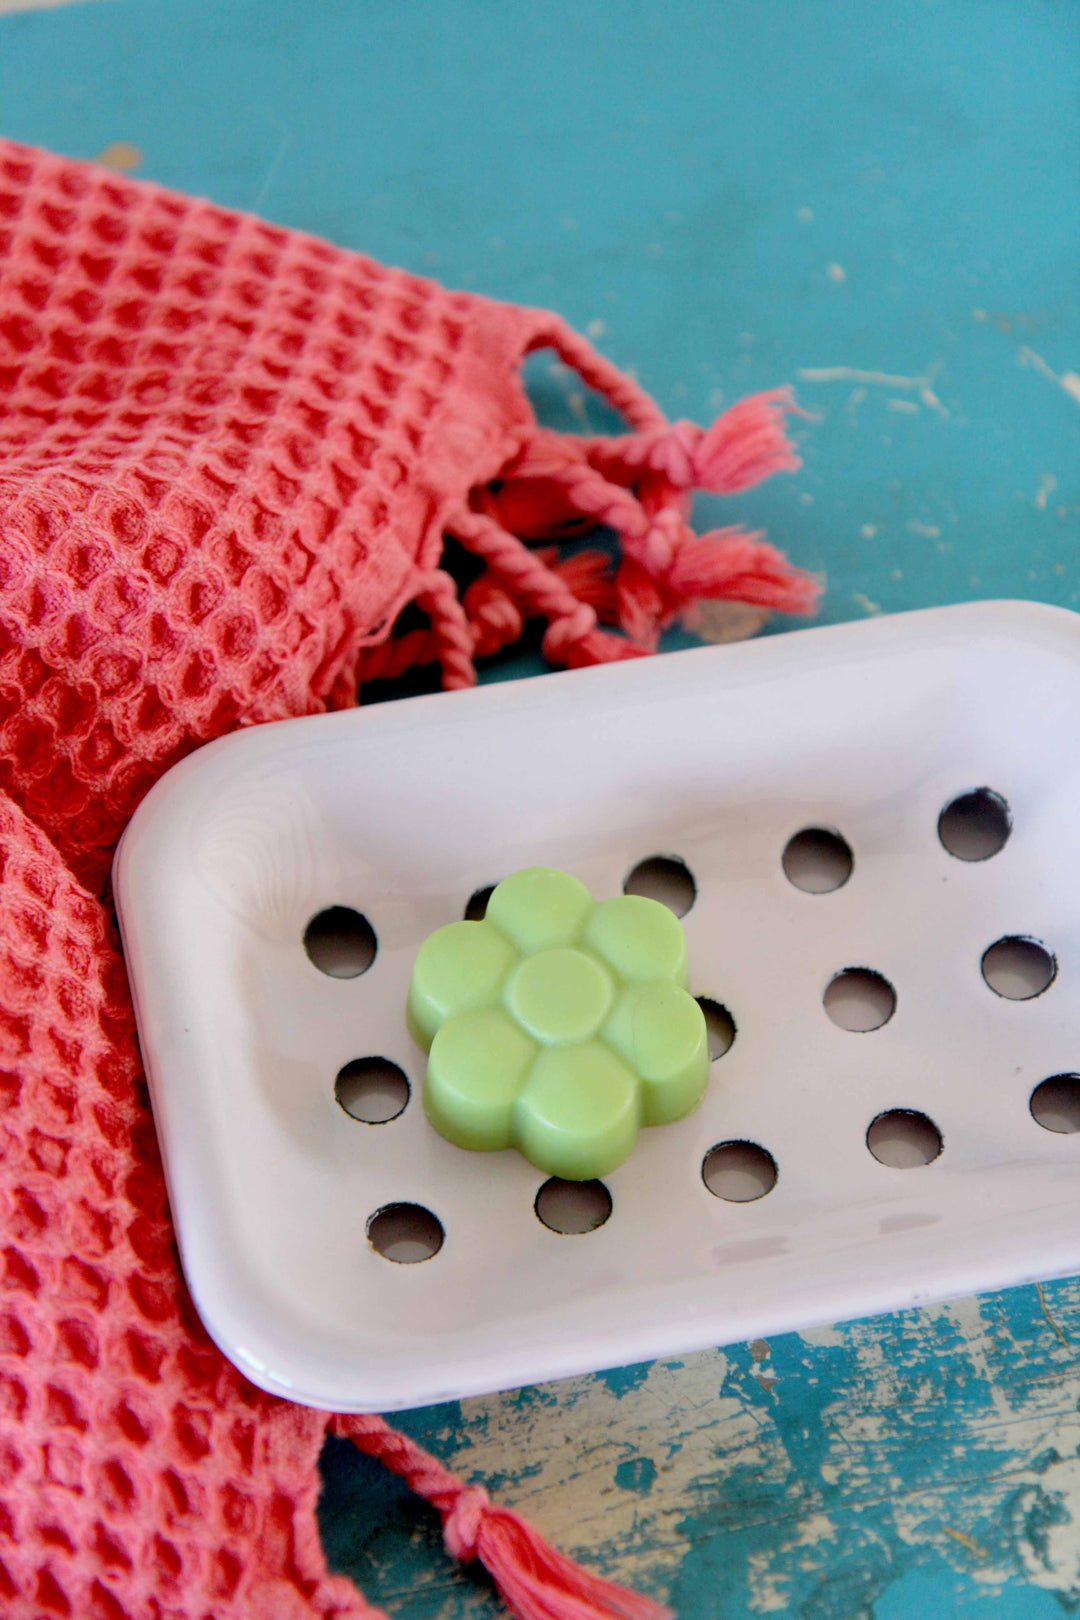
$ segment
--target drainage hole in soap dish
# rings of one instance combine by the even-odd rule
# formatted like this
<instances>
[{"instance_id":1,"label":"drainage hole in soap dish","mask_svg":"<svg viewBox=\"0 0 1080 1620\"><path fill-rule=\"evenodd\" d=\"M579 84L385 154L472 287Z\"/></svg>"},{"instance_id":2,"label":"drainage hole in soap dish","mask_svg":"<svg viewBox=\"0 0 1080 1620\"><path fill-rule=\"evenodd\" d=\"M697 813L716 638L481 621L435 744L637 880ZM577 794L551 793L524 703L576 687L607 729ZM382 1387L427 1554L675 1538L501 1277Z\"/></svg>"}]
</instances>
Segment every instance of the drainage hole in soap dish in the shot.
<instances>
[{"instance_id":1,"label":"drainage hole in soap dish","mask_svg":"<svg viewBox=\"0 0 1080 1620\"><path fill-rule=\"evenodd\" d=\"M1065 1134L1080 1132L1080 1076L1072 1072L1050 1077L1039 1084L1032 1093L1030 1100L1030 1112L1037 1123L1045 1129L1056 1133Z\"/></svg>"},{"instance_id":2,"label":"drainage hole in soap dish","mask_svg":"<svg viewBox=\"0 0 1080 1620\"><path fill-rule=\"evenodd\" d=\"M471 921L481 921L485 919L488 905L496 885L492 884L476 889L468 900L464 912L464 920Z\"/></svg>"},{"instance_id":3,"label":"drainage hole in soap dish","mask_svg":"<svg viewBox=\"0 0 1080 1620\"><path fill-rule=\"evenodd\" d=\"M304 934L304 947L313 965L327 976L344 979L358 977L370 968L376 958L377 944L375 932L365 916L349 907L335 906L319 912L309 921Z\"/></svg>"},{"instance_id":4,"label":"drainage hole in soap dish","mask_svg":"<svg viewBox=\"0 0 1080 1620\"><path fill-rule=\"evenodd\" d=\"M812 827L801 830L789 840L783 852L782 865L786 876L795 887L807 893L819 894L832 892L842 887L851 876L854 862L851 848L839 833L831 829Z\"/></svg>"},{"instance_id":5,"label":"drainage hole in soap dish","mask_svg":"<svg viewBox=\"0 0 1080 1620\"><path fill-rule=\"evenodd\" d=\"M367 1237L373 1248L383 1257L396 1263L411 1264L428 1260L438 1253L444 1241L444 1229L435 1215L421 1205L405 1202L398 1202L383 1207L371 1216L367 1225Z\"/></svg>"},{"instance_id":6,"label":"drainage hole in soap dish","mask_svg":"<svg viewBox=\"0 0 1080 1620\"><path fill-rule=\"evenodd\" d=\"M382 1124L397 1118L407 1106L410 1096L410 1084L404 1072L398 1065L383 1057L366 1057L350 1061L338 1073L335 1084L335 1097L342 1109L354 1119L367 1124Z\"/></svg>"},{"instance_id":7,"label":"drainage hole in soap dish","mask_svg":"<svg viewBox=\"0 0 1080 1620\"><path fill-rule=\"evenodd\" d=\"M612 1199L608 1189L601 1180L575 1181L551 1178L539 1188L534 1207L537 1217L548 1229L562 1235L582 1235L596 1230L607 1221L612 1211Z\"/></svg>"},{"instance_id":8,"label":"drainage hole in soap dish","mask_svg":"<svg viewBox=\"0 0 1080 1620\"><path fill-rule=\"evenodd\" d=\"M823 999L824 1008L832 1022L841 1028L853 1032L869 1032L879 1029L891 1019L896 1007L896 992L885 976L873 970L864 968L849 968L835 975L827 987Z\"/></svg>"},{"instance_id":9,"label":"drainage hole in soap dish","mask_svg":"<svg viewBox=\"0 0 1080 1620\"><path fill-rule=\"evenodd\" d=\"M722 1056L732 1047L737 1031L737 1026L729 1011L722 1004L708 997L697 997L697 1002L703 1013L705 1020L709 1060L713 1061Z\"/></svg>"},{"instance_id":10,"label":"drainage hole in soap dish","mask_svg":"<svg viewBox=\"0 0 1080 1620\"><path fill-rule=\"evenodd\" d=\"M926 1165L934 1161L942 1152L943 1140L940 1131L930 1118L917 1110L893 1109L882 1113L873 1120L867 1132L866 1141L870 1152L880 1163L892 1168L912 1168Z\"/></svg>"},{"instance_id":11,"label":"drainage hole in soap dish","mask_svg":"<svg viewBox=\"0 0 1080 1620\"><path fill-rule=\"evenodd\" d=\"M1007 841L1012 829L1012 819L1008 804L1002 796L987 786L963 792L948 803L941 812L938 823L938 834L943 847L956 858L970 862L983 861L999 853Z\"/></svg>"},{"instance_id":12,"label":"drainage hole in soap dish","mask_svg":"<svg viewBox=\"0 0 1080 1620\"><path fill-rule=\"evenodd\" d=\"M702 1166L702 1178L708 1190L715 1196L726 1201L739 1203L757 1200L773 1190L778 1174L776 1163L771 1154L758 1144L747 1141L729 1141L714 1146L704 1158Z\"/></svg>"},{"instance_id":13,"label":"drainage hole in soap dish","mask_svg":"<svg viewBox=\"0 0 1080 1620\"><path fill-rule=\"evenodd\" d=\"M665 905L678 917L685 915L694 904L697 892L695 881L685 862L678 856L654 855L638 863L626 877L623 887L625 893L653 899Z\"/></svg>"},{"instance_id":14,"label":"drainage hole in soap dish","mask_svg":"<svg viewBox=\"0 0 1080 1620\"><path fill-rule=\"evenodd\" d=\"M1053 954L1037 940L1022 936L1010 936L1001 939L989 947L982 957L981 968L984 981L996 994L1006 999L1023 1001L1037 997L1048 988L1056 976L1057 964Z\"/></svg>"}]
</instances>

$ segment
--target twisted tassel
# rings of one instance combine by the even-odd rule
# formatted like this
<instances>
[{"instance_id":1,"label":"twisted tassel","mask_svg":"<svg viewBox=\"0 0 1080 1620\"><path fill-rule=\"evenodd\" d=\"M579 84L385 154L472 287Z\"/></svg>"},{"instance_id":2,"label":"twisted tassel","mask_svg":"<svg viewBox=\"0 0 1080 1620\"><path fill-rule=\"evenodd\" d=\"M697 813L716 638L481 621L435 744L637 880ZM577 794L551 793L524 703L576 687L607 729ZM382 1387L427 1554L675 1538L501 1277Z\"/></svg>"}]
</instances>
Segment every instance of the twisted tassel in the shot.
<instances>
[{"instance_id":1,"label":"twisted tassel","mask_svg":"<svg viewBox=\"0 0 1080 1620\"><path fill-rule=\"evenodd\" d=\"M599 620L606 623L618 623L610 560L606 553L594 550L582 551L560 560L557 548L541 548L535 553L566 585L573 595L595 609Z\"/></svg>"},{"instance_id":2,"label":"twisted tassel","mask_svg":"<svg viewBox=\"0 0 1080 1620\"><path fill-rule=\"evenodd\" d=\"M653 651L662 628L693 608L694 598L733 597L788 612L811 612L819 590L817 581L791 567L778 551L752 536L731 527L698 536L687 524L688 490L694 486L728 494L746 488L773 472L798 466L798 460L783 431L784 412L795 408L787 389L756 396L726 411L707 431L688 421L617 439L573 441L540 429L518 452L497 489L481 495L481 509L501 526L532 534L567 531L582 512L617 532L623 555L617 582L618 622L634 642Z\"/></svg>"},{"instance_id":3,"label":"twisted tassel","mask_svg":"<svg viewBox=\"0 0 1080 1620\"><path fill-rule=\"evenodd\" d=\"M443 570L434 570L419 577L415 598L417 605L429 614L431 629L414 631L363 650L356 668L357 684L374 679L395 679L411 667L438 661L442 667L444 688L448 690L470 687L477 682L473 656L475 639L452 577Z\"/></svg>"},{"instance_id":4,"label":"twisted tassel","mask_svg":"<svg viewBox=\"0 0 1080 1620\"><path fill-rule=\"evenodd\" d=\"M472 658L473 640L463 606L458 597L455 580L443 570L433 570L421 577L415 599L418 606L427 611L431 620L431 628L437 643L439 660L442 666L444 687L449 690L469 687L476 683L476 673Z\"/></svg>"},{"instance_id":5,"label":"twisted tassel","mask_svg":"<svg viewBox=\"0 0 1080 1620\"><path fill-rule=\"evenodd\" d=\"M663 476L673 488L684 491L696 489L725 495L744 491L777 472L798 470L800 461L785 433L785 415L798 411L789 386L749 396L721 414L707 430L686 419L642 433L583 441L588 462L613 481L630 481L644 469Z\"/></svg>"},{"instance_id":6,"label":"twisted tassel","mask_svg":"<svg viewBox=\"0 0 1080 1620\"><path fill-rule=\"evenodd\" d=\"M687 599L728 597L789 613L806 613L813 610L820 586L811 576L793 570L782 553L762 539L761 533L748 533L735 526L688 538L677 550L668 578L672 591Z\"/></svg>"},{"instance_id":7,"label":"twisted tassel","mask_svg":"<svg viewBox=\"0 0 1080 1620\"><path fill-rule=\"evenodd\" d=\"M524 616L516 601L497 580L489 568L464 592L463 604L474 639L474 654L478 657L490 656L519 638L524 628Z\"/></svg>"},{"instance_id":8,"label":"twisted tassel","mask_svg":"<svg viewBox=\"0 0 1080 1620\"><path fill-rule=\"evenodd\" d=\"M628 418L634 433L576 439L534 426L524 435L499 478L445 515L446 526L462 544L485 562L485 571L458 603L450 576L437 569L420 580L416 601L429 612L431 630L415 631L360 654L359 679L399 674L413 663L440 661L445 687L467 686L475 680L474 658L490 656L519 636L526 617L548 619L542 647L549 662L575 667L655 652L662 630L680 618L692 626L700 601L732 599L788 613L812 613L821 586L757 534L729 526L698 536L688 524L693 490L736 494L775 472L796 469L800 462L785 432L785 416L798 409L788 388L759 393L726 410L706 429L685 419L670 424L647 394L561 321L546 317L531 346L550 345ZM599 553L560 563L550 548L530 550L526 543L567 537L604 524L618 536L621 555L613 581ZM619 626L622 637L599 628L599 620Z\"/></svg>"},{"instance_id":9,"label":"twisted tassel","mask_svg":"<svg viewBox=\"0 0 1080 1620\"><path fill-rule=\"evenodd\" d=\"M550 620L543 642L544 655L552 662L575 667L590 663L613 661L640 655L642 649L597 628L597 610L576 596L564 576L545 564L539 555L526 549L520 541L485 514L463 506L450 513L449 526L455 537L487 563L490 570L512 591L521 609Z\"/></svg>"},{"instance_id":10,"label":"twisted tassel","mask_svg":"<svg viewBox=\"0 0 1080 1620\"><path fill-rule=\"evenodd\" d=\"M541 325L530 340L529 352L546 347L553 348L566 365L577 372L586 385L605 397L636 431L643 432L666 427L666 419L657 404L639 384L597 351L566 322L550 312L544 312Z\"/></svg>"},{"instance_id":11,"label":"twisted tassel","mask_svg":"<svg viewBox=\"0 0 1080 1620\"><path fill-rule=\"evenodd\" d=\"M416 629L363 650L355 673L358 684L380 679L395 680L410 668L438 662L444 668L444 685L467 685L471 659L491 656L520 639L526 615L543 615L544 603L551 605L553 588L555 605L561 612L545 639L545 655L572 668L639 655L641 650L620 639L594 630L598 617L617 623L616 598L607 555L589 550L560 562L557 551L548 547L532 555L545 571L545 588L539 601L536 592L522 589L515 595L490 567L465 590L460 604L466 621L464 632L453 609L430 629ZM449 605L447 587L440 582L437 594L416 597L419 605L445 610ZM586 617L572 602L592 610Z\"/></svg>"},{"instance_id":12,"label":"twisted tassel","mask_svg":"<svg viewBox=\"0 0 1080 1620\"><path fill-rule=\"evenodd\" d=\"M548 1544L542 1536L514 1511L494 1505L481 1487L469 1486L445 1469L433 1455L374 1415L335 1416L330 1430L380 1460L436 1508L442 1519L444 1542L451 1555L464 1563L478 1559L492 1576L511 1614L518 1620L670 1620L670 1612L655 1601L588 1572Z\"/></svg>"}]
</instances>

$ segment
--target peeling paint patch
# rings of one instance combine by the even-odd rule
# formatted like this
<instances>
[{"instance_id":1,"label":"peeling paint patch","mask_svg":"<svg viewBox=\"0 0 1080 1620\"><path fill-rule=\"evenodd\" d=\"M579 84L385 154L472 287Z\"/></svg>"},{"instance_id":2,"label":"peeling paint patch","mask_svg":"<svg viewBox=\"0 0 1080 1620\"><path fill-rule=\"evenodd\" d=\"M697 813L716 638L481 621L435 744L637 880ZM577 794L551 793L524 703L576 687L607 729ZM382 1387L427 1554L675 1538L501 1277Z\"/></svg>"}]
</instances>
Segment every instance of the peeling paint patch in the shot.
<instances>
[{"instance_id":1,"label":"peeling paint patch","mask_svg":"<svg viewBox=\"0 0 1080 1620\"><path fill-rule=\"evenodd\" d=\"M751 638L758 633L771 618L770 610L750 604L726 600L701 599L697 604L691 628L703 639L713 644L727 644Z\"/></svg>"},{"instance_id":2,"label":"peeling paint patch","mask_svg":"<svg viewBox=\"0 0 1080 1620\"><path fill-rule=\"evenodd\" d=\"M867 370L845 366L833 366L817 368L799 368L798 375L802 381L825 383L843 381L851 381L869 385L903 389L907 388L916 389L930 378L912 377L872 370Z\"/></svg>"},{"instance_id":3,"label":"peeling paint patch","mask_svg":"<svg viewBox=\"0 0 1080 1620\"><path fill-rule=\"evenodd\" d=\"M950 1537L979 1557L985 1559L990 1556L988 1551L969 1534L947 1525L942 1525L943 1533Z\"/></svg>"},{"instance_id":4,"label":"peeling paint patch","mask_svg":"<svg viewBox=\"0 0 1080 1620\"><path fill-rule=\"evenodd\" d=\"M1058 1323L1051 1314L1047 1305L1045 1295L1041 1283L1036 1282L1035 1286L1042 1312L1048 1324L1052 1329L1062 1344L1067 1346L1069 1342L1067 1337Z\"/></svg>"},{"instance_id":5,"label":"peeling paint patch","mask_svg":"<svg viewBox=\"0 0 1080 1620\"><path fill-rule=\"evenodd\" d=\"M1034 504L1038 510L1046 510L1048 496L1055 490L1057 483L1055 476L1051 473L1047 473L1042 476Z\"/></svg>"},{"instance_id":6,"label":"peeling paint patch","mask_svg":"<svg viewBox=\"0 0 1080 1620\"><path fill-rule=\"evenodd\" d=\"M619 1368L607 1369L597 1374L599 1379L617 1400L621 1400L626 1394L639 1387L647 1379L651 1363L641 1363Z\"/></svg>"},{"instance_id":7,"label":"peeling paint patch","mask_svg":"<svg viewBox=\"0 0 1080 1620\"><path fill-rule=\"evenodd\" d=\"M943 365L942 360L935 360L926 373L912 376L845 366L799 368L798 376L801 381L816 383L853 382L861 385L850 397L849 406L859 405L866 396L866 387L878 387L915 392L921 404L944 418L949 418L950 413L934 389L934 382ZM888 408L909 412L919 409L913 401L887 401Z\"/></svg>"},{"instance_id":8,"label":"peeling paint patch","mask_svg":"<svg viewBox=\"0 0 1080 1620\"><path fill-rule=\"evenodd\" d=\"M97 163L121 172L133 172L143 163L143 153L139 147L128 141L120 140L107 144L93 159Z\"/></svg>"},{"instance_id":9,"label":"peeling paint patch","mask_svg":"<svg viewBox=\"0 0 1080 1620\"><path fill-rule=\"evenodd\" d=\"M1016 356L1020 365L1030 367L1046 380L1054 383L1080 406L1080 375L1071 369L1059 374L1050 367L1043 357L1025 345L1019 345Z\"/></svg>"},{"instance_id":10,"label":"peeling paint patch","mask_svg":"<svg viewBox=\"0 0 1080 1620\"><path fill-rule=\"evenodd\" d=\"M616 1468L614 1478L616 1485L621 1489L635 1492L640 1495L648 1494L656 1480L657 1472L655 1465L648 1456L639 1456L622 1461Z\"/></svg>"}]
</instances>

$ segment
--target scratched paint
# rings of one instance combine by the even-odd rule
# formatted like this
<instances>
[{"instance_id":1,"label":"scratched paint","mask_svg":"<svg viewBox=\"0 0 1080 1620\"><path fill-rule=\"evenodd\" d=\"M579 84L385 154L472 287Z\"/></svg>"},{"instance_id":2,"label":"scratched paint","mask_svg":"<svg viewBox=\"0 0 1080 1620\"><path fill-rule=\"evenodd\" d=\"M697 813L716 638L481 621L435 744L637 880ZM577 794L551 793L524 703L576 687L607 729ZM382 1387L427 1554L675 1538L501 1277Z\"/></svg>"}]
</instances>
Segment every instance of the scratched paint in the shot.
<instances>
[{"instance_id":1,"label":"scratched paint","mask_svg":"<svg viewBox=\"0 0 1080 1620\"><path fill-rule=\"evenodd\" d=\"M771 1340L408 1414L400 1422L465 1476L483 1480L585 1562L670 1602L688 1620L745 1620L774 1613L817 1620L1058 1620L1080 1604L1080 1282L1074 1279ZM399 1620L486 1620L498 1612L486 1585L452 1565L440 1549L434 1516L395 1485L386 1490L368 1462L332 1441L324 1462L328 1486L321 1508L324 1540L335 1567L347 1570Z\"/></svg>"}]
</instances>

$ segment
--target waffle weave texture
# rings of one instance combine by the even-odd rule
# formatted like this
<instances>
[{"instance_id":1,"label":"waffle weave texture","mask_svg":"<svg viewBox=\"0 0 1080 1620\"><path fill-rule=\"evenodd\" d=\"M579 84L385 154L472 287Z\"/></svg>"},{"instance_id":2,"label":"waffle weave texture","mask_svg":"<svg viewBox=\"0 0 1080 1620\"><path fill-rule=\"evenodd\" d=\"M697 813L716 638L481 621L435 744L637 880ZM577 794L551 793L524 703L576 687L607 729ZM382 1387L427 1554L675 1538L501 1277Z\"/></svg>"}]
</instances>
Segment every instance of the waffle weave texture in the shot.
<instances>
[{"instance_id":1,"label":"waffle weave texture","mask_svg":"<svg viewBox=\"0 0 1080 1620\"><path fill-rule=\"evenodd\" d=\"M381 636L441 553L445 508L497 473L531 414L516 369L539 320L529 312L456 293L291 231L62 159L0 144L0 784L96 887L105 875L116 839L141 796L165 768L203 741L238 726L354 703L360 648Z\"/></svg>"},{"instance_id":2,"label":"waffle weave texture","mask_svg":"<svg viewBox=\"0 0 1080 1620\"><path fill-rule=\"evenodd\" d=\"M293 1620L373 1614L351 1583L327 1573L313 1514L327 1417L253 1389L206 1339L180 1277L126 980L107 900L108 867L120 832L148 787L192 748L237 727L354 703L358 678L437 656L451 685L472 679L472 657L514 638L530 611L548 618L548 652L566 662L637 655L687 599L686 491L723 461L728 488L793 462L780 428L785 400L772 396L725 435L669 426L651 401L551 316L452 291L312 238L72 161L0 141L0 1608L14 1620ZM525 352L549 343L626 412L628 438L569 446L538 430L518 376ZM416 1481L447 1519L448 1544L467 1555L523 1533L374 1418L338 1427ZM805 606L814 587L742 535L720 587L699 559L688 590ZM613 582L594 559L567 565L522 543L567 528L567 513L613 522L639 575ZM464 604L439 563L450 530L485 563ZM415 600L431 626L389 639L400 608ZM632 633L618 638L596 628L605 615Z\"/></svg>"}]
</instances>

